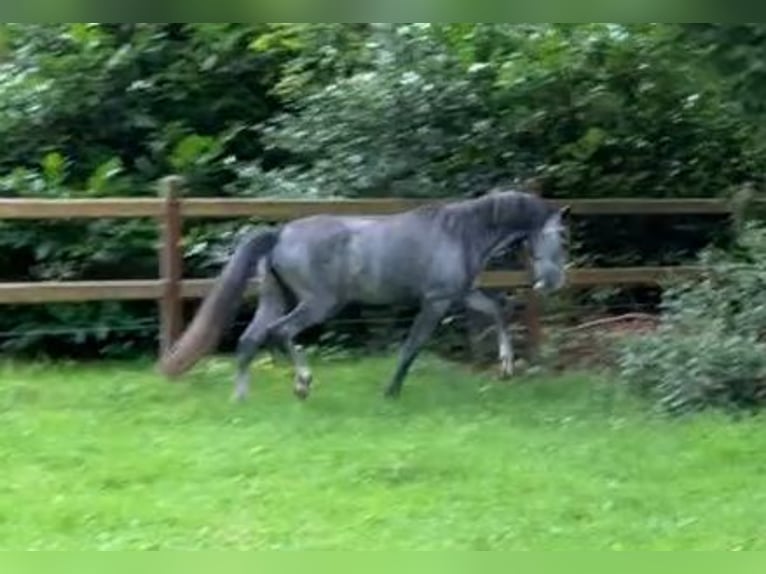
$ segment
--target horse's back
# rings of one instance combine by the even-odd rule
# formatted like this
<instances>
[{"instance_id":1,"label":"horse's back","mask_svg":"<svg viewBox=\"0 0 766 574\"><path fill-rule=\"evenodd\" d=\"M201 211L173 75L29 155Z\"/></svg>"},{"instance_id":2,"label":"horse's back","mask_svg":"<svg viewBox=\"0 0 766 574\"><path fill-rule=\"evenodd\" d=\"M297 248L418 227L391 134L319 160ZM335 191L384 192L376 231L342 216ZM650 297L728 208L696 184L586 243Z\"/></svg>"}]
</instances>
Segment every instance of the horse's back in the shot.
<instances>
[{"instance_id":1,"label":"horse's back","mask_svg":"<svg viewBox=\"0 0 766 574\"><path fill-rule=\"evenodd\" d=\"M373 218L330 215L315 215L291 221L282 227L279 240L272 253L271 264L283 282L300 297L308 297L319 294L326 296L349 298L343 295L353 289L353 276L358 258L355 255L358 250L356 246L358 236L376 223Z\"/></svg>"},{"instance_id":2,"label":"horse's back","mask_svg":"<svg viewBox=\"0 0 766 574\"><path fill-rule=\"evenodd\" d=\"M439 256L437 250L445 251L449 248L436 235L436 230L407 214L396 216L365 217L326 215L318 215L292 221L284 227L274 254L274 262L280 275L301 294L323 289L349 302L385 303L419 297Z\"/></svg>"}]
</instances>

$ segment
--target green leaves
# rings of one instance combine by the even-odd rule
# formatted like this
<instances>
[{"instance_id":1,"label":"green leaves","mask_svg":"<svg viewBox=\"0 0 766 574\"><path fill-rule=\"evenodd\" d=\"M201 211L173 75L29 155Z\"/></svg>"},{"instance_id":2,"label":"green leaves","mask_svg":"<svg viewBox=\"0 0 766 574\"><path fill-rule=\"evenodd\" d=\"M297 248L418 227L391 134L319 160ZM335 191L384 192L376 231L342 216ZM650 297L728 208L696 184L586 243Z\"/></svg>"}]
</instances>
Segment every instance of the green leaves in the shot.
<instances>
[{"instance_id":1,"label":"green leaves","mask_svg":"<svg viewBox=\"0 0 766 574\"><path fill-rule=\"evenodd\" d=\"M567 152L580 161L586 161L592 157L600 148L607 138L607 134L602 128L592 127L586 130L582 137L574 142L563 147Z\"/></svg>"},{"instance_id":2,"label":"green leaves","mask_svg":"<svg viewBox=\"0 0 766 574\"><path fill-rule=\"evenodd\" d=\"M222 145L215 137L203 136L197 134L193 134L184 138L176 144L169 159L171 165L176 172L182 173L194 165L211 161L217 157L222 151Z\"/></svg>"},{"instance_id":3,"label":"green leaves","mask_svg":"<svg viewBox=\"0 0 766 574\"><path fill-rule=\"evenodd\" d=\"M619 372L626 383L652 396L659 407L675 412L685 412L714 407L730 409L756 409L766 404L766 255L766 229L751 225L743 232L738 249L730 253L706 251L699 262L711 271L702 280L678 285L666 291L663 302L664 312L662 324L657 332L630 338L620 346Z\"/></svg>"},{"instance_id":4,"label":"green leaves","mask_svg":"<svg viewBox=\"0 0 766 574\"><path fill-rule=\"evenodd\" d=\"M116 177L124 172L124 166L122 160L118 157L113 157L97 167L88 179L87 192L93 195L108 195L109 189L109 183L115 179Z\"/></svg>"},{"instance_id":5,"label":"green leaves","mask_svg":"<svg viewBox=\"0 0 766 574\"><path fill-rule=\"evenodd\" d=\"M475 193L492 184L537 176L547 195L637 196L718 195L725 188L758 174L757 162L719 162L722 157L740 157L745 149L761 156L753 138L754 132L730 115L721 114L720 90L676 48L669 49L669 34L662 25L626 26L599 24L568 26L544 25L428 25L373 25L368 42L355 54L346 74L337 74L319 88L305 84L305 72L319 68L304 58L312 43L306 28L277 28L276 37L301 37L303 44L294 46L306 66L286 69L281 84L291 84L290 100L296 103L290 114L278 117L265 132L270 148L297 158L283 174L308 186L319 181L326 193L350 195ZM345 53L335 48L336 64ZM324 44L326 52L343 44Z\"/></svg>"},{"instance_id":6,"label":"green leaves","mask_svg":"<svg viewBox=\"0 0 766 574\"><path fill-rule=\"evenodd\" d=\"M51 186L59 186L63 184L66 176L66 162L64 157L58 152L52 152L45 155L42 161L43 176L47 184Z\"/></svg>"},{"instance_id":7,"label":"green leaves","mask_svg":"<svg viewBox=\"0 0 766 574\"><path fill-rule=\"evenodd\" d=\"M621 25L607 24L356 23L116 23L8 24L0 26L0 194L39 197L155 195L157 179L173 171L186 175L190 194L301 197L340 196L408 196L427 197L473 195L496 185L518 185L532 177L547 196L635 197L718 196L746 181L761 182L766 153L755 117L763 75L758 63L765 36L758 24L696 28L662 24ZM84 227L94 235L73 233L69 228L11 224L0 226L4 278L90 278L126 269L140 276L155 273L143 229L104 222L120 239L110 240L102 228ZM646 238L644 222L622 221L605 227L600 221L579 223L577 241L593 260L624 263L677 259L677 247L692 251L720 228L717 221L694 223L685 235L668 226ZM216 229L194 227L188 243L190 272L203 274L215 267L204 254L215 241Z\"/></svg>"}]
</instances>

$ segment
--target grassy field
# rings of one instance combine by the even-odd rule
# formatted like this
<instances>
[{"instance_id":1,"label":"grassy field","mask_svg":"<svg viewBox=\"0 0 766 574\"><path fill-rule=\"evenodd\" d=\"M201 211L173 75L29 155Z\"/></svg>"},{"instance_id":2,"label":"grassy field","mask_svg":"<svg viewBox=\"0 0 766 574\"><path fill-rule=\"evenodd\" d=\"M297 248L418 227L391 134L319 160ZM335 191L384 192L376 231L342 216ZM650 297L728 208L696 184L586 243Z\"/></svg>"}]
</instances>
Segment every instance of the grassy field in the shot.
<instances>
[{"instance_id":1,"label":"grassy field","mask_svg":"<svg viewBox=\"0 0 766 574\"><path fill-rule=\"evenodd\" d=\"M213 360L180 384L169 384L154 376L150 366L133 363L101 366L0 364L0 549L743 549L766 548L766 429L763 417L736 422L712 414L677 421L650 416L644 406L620 393L613 384L573 376L555 380L525 379L508 385L427 356L418 362L399 402L384 401L379 393L393 366L393 359L314 360L318 381L313 396L303 404L292 398L289 369L281 364L256 366L257 382L248 404L229 403L230 362Z\"/></svg>"}]
</instances>

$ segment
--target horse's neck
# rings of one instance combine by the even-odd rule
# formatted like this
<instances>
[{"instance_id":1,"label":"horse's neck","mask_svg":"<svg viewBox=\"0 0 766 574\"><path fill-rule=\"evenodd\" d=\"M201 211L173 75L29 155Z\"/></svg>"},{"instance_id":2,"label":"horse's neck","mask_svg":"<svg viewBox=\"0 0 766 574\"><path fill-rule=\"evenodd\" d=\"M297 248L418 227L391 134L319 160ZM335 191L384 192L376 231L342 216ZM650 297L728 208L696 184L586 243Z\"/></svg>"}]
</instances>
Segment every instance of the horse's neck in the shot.
<instances>
[{"instance_id":1,"label":"horse's neck","mask_svg":"<svg viewBox=\"0 0 766 574\"><path fill-rule=\"evenodd\" d=\"M484 240L478 253L478 258L479 264L482 268L492 256L501 250L518 241L522 240L527 234L521 231L513 232L495 230L489 232Z\"/></svg>"},{"instance_id":2,"label":"horse's neck","mask_svg":"<svg viewBox=\"0 0 766 574\"><path fill-rule=\"evenodd\" d=\"M472 227L471 233L465 235L464 241L469 260L473 268L472 271L477 273L482 269L493 254L509 245L525 238L529 232L525 230L510 230L504 225L494 225L488 222L476 219Z\"/></svg>"}]
</instances>

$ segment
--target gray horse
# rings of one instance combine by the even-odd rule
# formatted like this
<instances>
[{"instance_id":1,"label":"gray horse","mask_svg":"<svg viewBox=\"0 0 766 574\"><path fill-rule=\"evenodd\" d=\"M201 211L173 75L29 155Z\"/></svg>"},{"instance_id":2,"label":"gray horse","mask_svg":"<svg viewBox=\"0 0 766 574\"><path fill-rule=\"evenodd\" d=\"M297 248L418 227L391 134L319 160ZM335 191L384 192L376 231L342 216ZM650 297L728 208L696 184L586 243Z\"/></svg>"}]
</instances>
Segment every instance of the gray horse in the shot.
<instances>
[{"instance_id":1,"label":"gray horse","mask_svg":"<svg viewBox=\"0 0 766 574\"><path fill-rule=\"evenodd\" d=\"M514 191L495 191L478 198L424 206L398 214L378 217L317 215L294 220L280 227L249 232L239 244L191 324L175 346L161 359L160 370L172 378L191 368L205 354L214 349L224 329L233 318L250 278L257 273L260 283L258 307L253 319L239 339L234 396L242 400L249 390L249 367L258 350L267 342L282 342L295 367L294 391L299 398L308 397L312 376L306 358L294 341L300 332L327 319L349 303L374 304L412 303L420 308L400 353L398 364L384 395L398 397L411 364L450 307L459 302L493 319L498 332L499 357L504 375L513 373L513 349L499 305L475 287L475 281L491 254L502 247L526 244L532 257L533 288L544 292L561 288L565 281L564 225L568 208L556 209L535 195Z\"/></svg>"}]
</instances>

